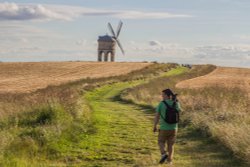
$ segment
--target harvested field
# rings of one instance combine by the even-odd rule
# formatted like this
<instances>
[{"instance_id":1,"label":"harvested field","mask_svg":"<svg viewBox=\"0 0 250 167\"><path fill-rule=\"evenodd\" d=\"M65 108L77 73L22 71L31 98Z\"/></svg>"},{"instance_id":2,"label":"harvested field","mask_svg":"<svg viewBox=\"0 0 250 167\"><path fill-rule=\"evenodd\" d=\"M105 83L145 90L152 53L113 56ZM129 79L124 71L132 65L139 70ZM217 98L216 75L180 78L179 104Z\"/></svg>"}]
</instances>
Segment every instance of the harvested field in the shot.
<instances>
[{"instance_id":1,"label":"harvested field","mask_svg":"<svg viewBox=\"0 0 250 167\"><path fill-rule=\"evenodd\" d=\"M0 93L26 93L30 92L47 87L49 85L60 85L60 84L85 78L98 78L102 77L115 76L128 73L132 71L141 69L151 64L152 63L129 63L107 62L28 62L24 63L0 63Z\"/></svg>"},{"instance_id":2,"label":"harvested field","mask_svg":"<svg viewBox=\"0 0 250 167\"><path fill-rule=\"evenodd\" d=\"M237 68L221 67L217 67L217 69L210 73L210 74L192 79L186 80L181 82L176 85L177 88L200 88L212 86L217 86L229 88L239 88L243 90L248 92L250 95L250 69L248 68Z\"/></svg>"}]
</instances>

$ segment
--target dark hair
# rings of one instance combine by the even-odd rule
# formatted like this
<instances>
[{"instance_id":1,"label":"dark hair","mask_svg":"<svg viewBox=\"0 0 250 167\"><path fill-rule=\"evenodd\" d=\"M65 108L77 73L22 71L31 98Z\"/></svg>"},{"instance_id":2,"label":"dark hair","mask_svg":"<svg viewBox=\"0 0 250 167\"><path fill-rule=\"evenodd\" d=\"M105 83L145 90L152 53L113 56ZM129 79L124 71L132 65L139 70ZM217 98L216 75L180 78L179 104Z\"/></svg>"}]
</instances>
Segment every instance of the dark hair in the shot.
<instances>
[{"instance_id":1,"label":"dark hair","mask_svg":"<svg viewBox=\"0 0 250 167\"><path fill-rule=\"evenodd\" d=\"M162 91L163 93L169 97L171 97L171 99L174 103L173 104L174 107L176 104L177 101L178 103L177 94L174 94L171 89L166 89Z\"/></svg>"}]
</instances>

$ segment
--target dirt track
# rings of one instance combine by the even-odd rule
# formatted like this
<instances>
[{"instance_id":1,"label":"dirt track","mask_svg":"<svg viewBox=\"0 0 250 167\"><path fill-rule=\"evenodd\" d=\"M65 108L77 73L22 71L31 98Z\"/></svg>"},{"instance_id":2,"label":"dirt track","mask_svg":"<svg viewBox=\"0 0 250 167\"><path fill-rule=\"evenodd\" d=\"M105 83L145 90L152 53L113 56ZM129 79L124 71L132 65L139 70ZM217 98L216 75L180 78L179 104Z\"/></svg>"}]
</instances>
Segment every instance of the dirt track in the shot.
<instances>
[{"instance_id":1,"label":"dirt track","mask_svg":"<svg viewBox=\"0 0 250 167\"><path fill-rule=\"evenodd\" d=\"M39 62L35 63L0 63L0 93L21 93L35 91L35 90L47 87L49 85L57 85L71 81L73 81L88 77L95 78L113 76L124 74L144 67L150 65L150 63L126 63L110 62L106 63L102 62Z\"/></svg>"},{"instance_id":2,"label":"dirt track","mask_svg":"<svg viewBox=\"0 0 250 167\"><path fill-rule=\"evenodd\" d=\"M220 86L230 88L238 87L247 92L250 93L250 69L248 68L238 68L220 67L216 67L218 68L211 73L207 75L188 80L184 81L181 82L176 85L176 87L181 88L199 88L211 86Z\"/></svg>"}]
</instances>

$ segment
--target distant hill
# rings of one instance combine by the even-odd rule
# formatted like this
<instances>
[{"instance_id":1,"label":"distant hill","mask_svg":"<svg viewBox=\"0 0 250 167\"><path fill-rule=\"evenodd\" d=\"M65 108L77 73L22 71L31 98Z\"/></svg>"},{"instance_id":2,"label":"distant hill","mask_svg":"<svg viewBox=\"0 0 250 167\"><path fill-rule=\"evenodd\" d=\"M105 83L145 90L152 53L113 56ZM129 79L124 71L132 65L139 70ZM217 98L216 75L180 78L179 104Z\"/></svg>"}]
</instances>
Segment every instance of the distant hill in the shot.
<instances>
[{"instance_id":1,"label":"distant hill","mask_svg":"<svg viewBox=\"0 0 250 167\"><path fill-rule=\"evenodd\" d=\"M199 88L213 86L219 86L223 87L232 88L236 87L248 92L250 95L250 69L248 68L237 68L221 67L217 67L217 69L211 73L207 75L187 80L180 82L175 86L178 88Z\"/></svg>"}]
</instances>

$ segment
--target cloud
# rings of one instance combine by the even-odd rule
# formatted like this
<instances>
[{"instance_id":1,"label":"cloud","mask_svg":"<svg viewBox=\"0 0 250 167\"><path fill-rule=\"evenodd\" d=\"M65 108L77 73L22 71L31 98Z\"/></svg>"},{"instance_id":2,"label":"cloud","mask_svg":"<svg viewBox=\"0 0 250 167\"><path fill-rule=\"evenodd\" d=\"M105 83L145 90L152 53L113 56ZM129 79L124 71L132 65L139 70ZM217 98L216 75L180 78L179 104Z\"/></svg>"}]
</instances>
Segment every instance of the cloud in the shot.
<instances>
[{"instance_id":1,"label":"cloud","mask_svg":"<svg viewBox=\"0 0 250 167\"><path fill-rule=\"evenodd\" d=\"M33 54L44 52L45 50L46 49L36 46L22 46L20 47L16 47L2 48L0 54L0 58L1 56L12 55L20 55L24 56L21 54L25 54L24 55L28 53L32 53L30 54L35 53Z\"/></svg>"},{"instance_id":2,"label":"cloud","mask_svg":"<svg viewBox=\"0 0 250 167\"><path fill-rule=\"evenodd\" d=\"M59 41L59 42L67 40L65 36L59 32L46 29L44 29L30 25L22 24L14 22L8 23L5 26L6 22L4 22L0 27L0 40L1 42L0 49L7 47L26 46L30 45L31 44L35 44L39 46L44 45L51 47L55 41Z\"/></svg>"},{"instance_id":3,"label":"cloud","mask_svg":"<svg viewBox=\"0 0 250 167\"><path fill-rule=\"evenodd\" d=\"M20 38L21 43L28 43L29 42L27 38L21 37L23 38Z\"/></svg>"},{"instance_id":4,"label":"cloud","mask_svg":"<svg viewBox=\"0 0 250 167\"><path fill-rule=\"evenodd\" d=\"M173 14L165 12L148 12L132 11L124 11L119 13L118 13L114 16L125 19L160 19L177 18L187 18L192 16L189 15L183 15Z\"/></svg>"},{"instance_id":5,"label":"cloud","mask_svg":"<svg viewBox=\"0 0 250 167\"><path fill-rule=\"evenodd\" d=\"M153 41L149 41L149 45L152 46L161 46L162 45L159 41L155 40L151 40Z\"/></svg>"},{"instance_id":6,"label":"cloud","mask_svg":"<svg viewBox=\"0 0 250 167\"><path fill-rule=\"evenodd\" d=\"M71 18L66 15L57 11L53 11L48 8L47 8L42 5L17 5L19 4L5 2L0 4L0 20L49 20L53 19L60 20L71 20L69 19Z\"/></svg>"},{"instance_id":7,"label":"cloud","mask_svg":"<svg viewBox=\"0 0 250 167\"><path fill-rule=\"evenodd\" d=\"M69 6L57 5L51 5L29 4L22 4L10 3L6 2L4 3L0 3L0 20L16 20L20 21L25 20L64 20L68 21L78 17L85 16L108 16L123 19L156 19L179 18L184 18L191 17L190 15L180 14L173 14L165 12L146 12L140 11L124 10L118 11L114 10L110 10L96 9L80 7Z\"/></svg>"},{"instance_id":8,"label":"cloud","mask_svg":"<svg viewBox=\"0 0 250 167\"><path fill-rule=\"evenodd\" d=\"M146 55L155 57L155 55L159 55L161 57L168 57L172 59L172 57L179 58L183 57L188 58L192 55L194 54L194 49L189 47L184 46L179 44L173 43L169 43L161 42L157 40L152 40L145 43L138 43L133 41L133 44L132 44L127 47L131 48L132 51L136 51L138 54L142 55ZM130 50L129 48L128 50Z\"/></svg>"},{"instance_id":9,"label":"cloud","mask_svg":"<svg viewBox=\"0 0 250 167\"><path fill-rule=\"evenodd\" d=\"M155 60L165 62L189 63L192 64L213 64L223 66L231 66L246 67L250 67L250 45L243 44L221 45L211 45L197 46L189 47L181 44L175 43L167 43L160 41L160 42L156 40L152 40L144 43L140 43L133 41L133 44L127 46L127 50L128 55L137 55L137 60L153 61Z\"/></svg>"},{"instance_id":10,"label":"cloud","mask_svg":"<svg viewBox=\"0 0 250 167\"><path fill-rule=\"evenodd\" d=\"M221 45L216 46L205 46L197 47L196 50L196 54L194 55L196 58L207 59L222 60L227 61L232 60L236 61L241 60L246 60L250 55L250 45Z\"/></svg>"},{"instance_id":11,"label":"cloud","mask_svg":"<svg viewBox=\"0 0 250 167\"><path fill-rule=\"evenodd\" d=\"M86 45L87 41L88 40L82 39L77 41L76 40L76 44L82 46Z\"/></svg>"},{"instance_id":12,"label":"cloud","mask_svg":"<svg viewBox=\"0 0 250 167\"><path fill-rule=\"evenodd\" d=\"M245 34L243 35L236 35L232 36L235 37L237 39L244 40L248 40L249 42L250 38L250 35L249 34Z\"/></svg>"}]
</instances>

